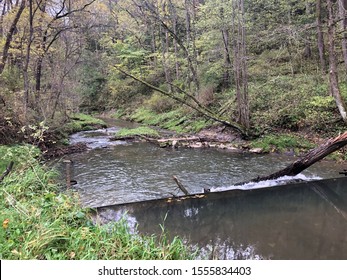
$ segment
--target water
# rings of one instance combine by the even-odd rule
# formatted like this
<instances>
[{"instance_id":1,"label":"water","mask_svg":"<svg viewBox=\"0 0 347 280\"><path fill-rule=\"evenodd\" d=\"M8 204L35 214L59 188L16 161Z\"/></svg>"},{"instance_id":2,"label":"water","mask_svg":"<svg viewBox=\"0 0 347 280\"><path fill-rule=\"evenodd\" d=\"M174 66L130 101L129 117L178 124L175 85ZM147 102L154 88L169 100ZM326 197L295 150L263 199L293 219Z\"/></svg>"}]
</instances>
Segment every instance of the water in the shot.
<instances>
[{"instance_id":1,"label":"water","mask_svg":"<svg viewBox=\"0 0 347 280\"><path fill-rule=\"evenodd\" d=\"M249 180L260 175L266 175L283 168L296 158L280 155L260 155L213 149L180 149L162 148L150 143L134 143L123 141L110 141L111 136L123 126L129 126L129 122L120 122L117 127L74 134L71 138L71 143L84 142L89 146L90 150L86 153L69 156L73 162L73 179L79 182L76 186L80 193L84 205L90 207L96 207L131 202L154 199L182 194L171 176L177 176L190 193L200 193L205 188L217 191L233 188L233 184ZM324 178L332 178L338 176L338 171L342 169L340 165L330 162L321 162L313 166L297 177L306 180Z\"/></svg>"},{"instance_id":2,"label":"water","mask_svg":"<svg viewBox=\"0 0 347 280\"><path fill-rule=\"evenodd\" d=\"M163 224L171 236L178 235L185 239L188 245L201 249L198 258L239 259L342 259L347 258L347 216L345 206L347 202L347 178L340 181L332 181L322 188L325 181L311 182L305 187L267 187L279 184L278 180L254 185L232 186L238 182L246 181L259 175L267 175L284 167L294 160L294 157L279 155L260 155L212 149L182 149L160 148L153 144L108 140L121 127L130 125L126 123L117 123L115 127L104 130L74 134L71 139L72 142L87 142L90 150L84 153L69 156L72 160L73 179L79 183L75 186L79 192L84 206L98 208L102 221L112 221L121 218L125 213L132 230L140 233L159 234ZM170 197L181 194L171 177L176 175L191 193L201 193L204 188L209 188L214 192L237 188L242 189L257 189L252 191L239 191L240 195L230 197L222 195L215 199L188 200L177 203L139 203L121 206L107 207L111 205ZM323 160L296 177L305 180L313 180L338 177L343 165ZM285 181L293 178L281 178Z\"/></svg>"},{"instance_id":3,"label":"water","mask_svg":"<svg viewBox=\"0 0 347 280\"><path fill-rule=\"evenodd\" d=\"M184 237L187 243L194 248L201 248L197 258L222 259L347 259L347 177L338 180L332 179L307 183L296 184L290 187L276 187L269 189L258 189L254 191L225 194L211 199L194 199L171 203L161 202L101 208L97 209L102 220L117 220L124 214L135 231L147 234L161 234L161 224L171 236L179 236Z\"/></svg>"}]
</instances>

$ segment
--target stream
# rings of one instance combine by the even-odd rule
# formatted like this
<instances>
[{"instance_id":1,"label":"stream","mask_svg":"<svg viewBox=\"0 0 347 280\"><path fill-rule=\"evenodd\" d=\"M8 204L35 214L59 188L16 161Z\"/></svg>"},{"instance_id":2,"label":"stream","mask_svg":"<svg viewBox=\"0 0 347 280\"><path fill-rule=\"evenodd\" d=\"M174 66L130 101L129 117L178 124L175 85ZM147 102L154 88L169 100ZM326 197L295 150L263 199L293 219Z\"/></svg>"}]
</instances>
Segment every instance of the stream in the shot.
<instances>
[{"instance_id":1,"label":"stream","mask_svg":"<svg viewBox=\"0 0 347 280\"><path fill-rule=\"evenodd\" d=\"M163 225L171 236L179 235L193 248L201 248L198 258L239 259L347 259L347 221L341 201L347 202L347 188L341 187L346 181L327 180L334 183L327 188L332 191L328 194L312 189L316 180L340 177L339 172L344 168L340 164L328 161L321 161L294 178L301 180L312 181L307 188L294 188L279 192L269 191L265 188L283 183L293 178L288 178L252 185L234 187L234 183L246 181L259 175L266 175L284 167L296 157L273 154L259 155L211 148L193 149L183 149L161 148L153 144L122 141L109 141L115 132L124 127L136 126L136 124L120 121L113 121L111 128L77 133L71 136L70 143L85 142L89 148L87 152L67 156L72 160L72 178L78 182L74 187L80 194L82 204L86 207L98 208L107 221L113 221L125 216L133 231L149 234L160 234ZM182 194L173 180L172 175L177 176L190 193L202 193L205 187L214 192L238 188L245 189L264 188L256 195L247 195L210 201L206 200L162 207L153 205L142 208L132 204L118 207L113 205L158 199ZM340 202L337 207L335 196Z\"/></svg>"}]
</instances>

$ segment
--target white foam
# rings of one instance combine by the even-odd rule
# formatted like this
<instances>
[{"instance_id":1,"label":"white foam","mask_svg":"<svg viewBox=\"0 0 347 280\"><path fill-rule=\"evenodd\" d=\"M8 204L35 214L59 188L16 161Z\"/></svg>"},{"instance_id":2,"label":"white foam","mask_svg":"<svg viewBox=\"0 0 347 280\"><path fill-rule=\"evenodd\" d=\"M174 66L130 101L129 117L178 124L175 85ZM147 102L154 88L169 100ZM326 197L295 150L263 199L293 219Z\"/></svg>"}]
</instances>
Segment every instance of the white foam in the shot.
<instances>
[{"instance_id":1,"label":"white foam","mask_svg":"<svg viewBox=\"0 0 347 280\"><path fill-rule=\"evenodd\" d=\"M299 174L295 176L284 176L274 180L267 180L259 182L254 182L246 183L242 185L238 185L236 186L234 185L226 187L211 188L211 192L217 192L236 189L245 190L263 188L271 187L275 186L282 185L297 181L308 181L319 180L323 178L316 176L307 176L303 174Z\"/></svg>"}]
</instances>

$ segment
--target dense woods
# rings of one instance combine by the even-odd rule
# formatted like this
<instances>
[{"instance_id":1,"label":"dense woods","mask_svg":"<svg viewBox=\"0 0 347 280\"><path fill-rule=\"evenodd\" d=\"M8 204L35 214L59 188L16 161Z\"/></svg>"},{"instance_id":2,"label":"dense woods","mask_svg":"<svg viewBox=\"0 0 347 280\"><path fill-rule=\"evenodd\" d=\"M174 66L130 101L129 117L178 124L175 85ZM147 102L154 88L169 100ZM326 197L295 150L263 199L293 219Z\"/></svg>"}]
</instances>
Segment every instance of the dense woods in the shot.
<instances>
[{"instance_id":1,"label":"dense woods","mask_svg":"<svg viewBox=\"0 0 347 280\"><path fill-rule=\"evenodd\" d=\"M104 113L107 117L129 119L149 125L157 125L178 133L171 138L158 140L159 132L146 126L119 130L112 139L129 140L129 135L157 143L162 147L179 147L179 141L199 141L183 146L193 148L208 147L256 153L279 151L294 155L300 154L325 138L329 140L282 170L251 180L256 181L296 175L311 165L347 144L346 124L347 120L347 0L73 0L0 0L0 185L0 219L2 223L0 234L0 259L193 259L197 257L197 248L192 253L183 240L167 237L163 221L160 235L147 237L128 227L125 218L111 226L100 226L98 219L91 221L91 209L81 209L78 194L69 188L75 181L70 176L71 160L66 158L67 190L58 181L56 172L40 161L46 159L86 150L86 142L68 146L68 134L78 131L107 127L105 122L91 115ZM314 220L314 228L308 235L327 244L326 223ZM345 211L337 206L343 202L332 189L333 199L320 190L320 196L345 218ZM249 208L258 215L266 214L265 225L271 218L268 212L276 208L269 203L270 208L262 212L269 200L261 198L261 208ZM265 242L267 247L278 249L283 236L291 235L286 232L276 234L281 240ZM305 209L297 204L288 204L286 215L296 215L293 207L305 215ZM312 220L313 208L309 205L310 217L299 222L299 245L303 243L300 225ZM199 209L193 207L183 215L195 219ZM185 195L189 194L177 177L172 177ZM253 221L245 210L247 223L240 226L249 229ZM224 240L207 230L208 240ZM335 235L331 236L341 249L344 241ZM335 158L347 160L345 150ZM228 249L231 231L222 249ZM123 188L122 184L112 181L112 187ZM247 172L242 164L235 172ZM118 153L116 157L127 158L126 153ZM236 215L238 204L231 204ZM316 254L326 251L321 245ZM34 145L9 145L17 143L29 143ZM325 207L318 206L330 217ZM103 197L111 194L107 188ZM316 231L320 231L320 237L312 234ZM211 218L216 219L215 208ZM299 195L302 205L307 204ZM238 257L236 250L231 257ZM226 160L224 164L235 164Z\"/></svg>"},{"instance_id":2,"label":"dense woods","mask_svg":"<svg viewBox=\"0 0 347 280\"><path fill-rule=\"evenodd\" d=\"M0 130L1 142L5 142L14 137L19 137L18 130L28 124L39 126L58 127L77 111L95 112L114 111L116 116L140 115L145 113L158 114L173 112L178 122L187 122L199 119L216 121L232 128L244 136L257 135L278 129L303 130L313 133L335 133L342 128L347 120L345 100L347 96L346 72L347 68L347 23L346 14L347 0L295 0L290 1L274 0L251 1L239 0L129 0L125 1L109 0L80 0L76 1L56 0L1 0L0 5L0 85Z\"/></svg>"}]
</instances>

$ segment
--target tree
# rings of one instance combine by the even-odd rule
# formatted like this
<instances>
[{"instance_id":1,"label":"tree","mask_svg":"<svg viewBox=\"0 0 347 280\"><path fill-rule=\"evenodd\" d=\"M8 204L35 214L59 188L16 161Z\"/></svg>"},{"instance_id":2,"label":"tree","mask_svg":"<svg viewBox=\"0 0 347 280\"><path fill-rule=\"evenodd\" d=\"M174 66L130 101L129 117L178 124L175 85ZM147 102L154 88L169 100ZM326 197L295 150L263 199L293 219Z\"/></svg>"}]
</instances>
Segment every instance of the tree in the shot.
<instances>
[{"instance_id":1,"label":"tree","mask_svg":"<svg viewBox=\"0 0 347 280\"><path fill-rule=\"evenodd\" d=\"M326 67L325 52L325 48L323 32L322 27L322 0L316 0L316 15L317 35L317 42L319 54L320 63L322 74L325 75L326 73Z\"/></svg>"},{"instance_id":2,"label":"tree","mask_svg":"<svg viewBox=\"0 0 347 280\"><path fill-rule=\"evenodd\" d=\"M347 1L345 0L338 0L339 19L341 27L342 37L341 41L342 49L343 56L346 70L347 71L347 27L347 15L346 11L347 7Z\"/></svg>"},{"instance_id":3,"label":"tree","mask_svg":"<svg viewBox=\"0 0 347 280\"><path fill-rule=\"evenodd\" d=\"M335 44L336 32L335 26L336 22L336 18L335 13L334 4L332 0L327 0L328 18L328 31L329 53L329 74L330 90L331 94L334 98L339 111L343 121L347 123L347 116L346 105L341 95L339 85L336 58Z\"/></svg>"},{"instance_id":4,"label":"tree","mask_svg":"<svg viewBox=\"0 0 347 280\"><path fill-rule=\"evenodd\" d=\"M234 58L234 71L236 94L237 105L238 111L238 121L241 125L247 129L249 129L250 125L250 113L249 109L248 88L247 58L246 41L246 31L244 15L245 15L244 4L244 0L233 0L233 16L232 20L233 24L233 30L234 40L233 44Z\"/></svg>"},{"instance_id":5,"label":"tree","mask_svg":"<svg viewBox=\"0 0 347 280\"><path fill-rule=\"evenodd\" d=\"M16 32L18 22L25 8L26 4L26 0L22 0L19 6L18 2L17 0L17 4L14 9L17 9L17 12L16 12L13 20L9 30L7 33L6 37L6 41L3 48L2 53L2 55L0 63L0 74L2 73L6 64L9 52L11 42L12 42L13 37ZM5 13L6 7L6 1L3 5L3 11L1 16L1 20L3 23L3 17ZM3 27L1 30L3 31Z\"/></svg>"}]
</instances>

